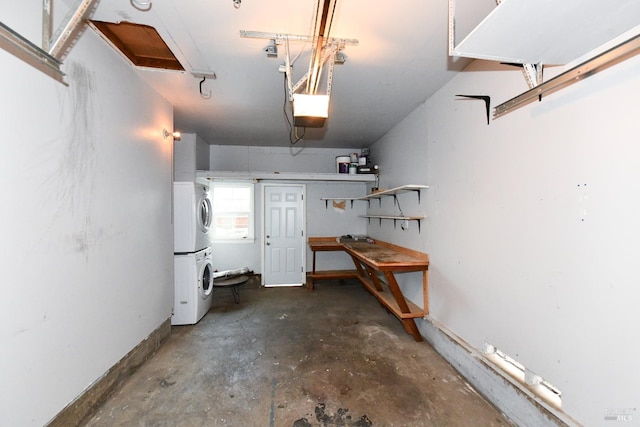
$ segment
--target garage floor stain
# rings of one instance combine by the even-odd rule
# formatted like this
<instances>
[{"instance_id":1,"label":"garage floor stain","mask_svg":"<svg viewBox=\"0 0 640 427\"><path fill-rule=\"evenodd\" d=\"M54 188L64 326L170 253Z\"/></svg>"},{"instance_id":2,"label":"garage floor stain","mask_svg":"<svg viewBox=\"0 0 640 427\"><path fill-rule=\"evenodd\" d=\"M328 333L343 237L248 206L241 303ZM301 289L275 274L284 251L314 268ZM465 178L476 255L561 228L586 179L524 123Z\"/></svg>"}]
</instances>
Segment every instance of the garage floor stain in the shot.
<instances>
[{"instance_id":1,"label":"garage floor stain","mask_svg":"<svg viewBox=\"0 0 640 427\"><path fill-rule=\"evenodd\" d=\"M324 281L317 283L314 293L302 288L261 288L255 278L251 278L240 290L239 304L235 303L229 289L214 289L212 309L197 325L174 326L167 342L104 403L84 425L93 427L106 426L135 426L350 427L424 426L511 426L510 422L480 395L426 342L417 343L404 330L400 322L390 314L356 281Z\"/></svg>"}]
</instances>

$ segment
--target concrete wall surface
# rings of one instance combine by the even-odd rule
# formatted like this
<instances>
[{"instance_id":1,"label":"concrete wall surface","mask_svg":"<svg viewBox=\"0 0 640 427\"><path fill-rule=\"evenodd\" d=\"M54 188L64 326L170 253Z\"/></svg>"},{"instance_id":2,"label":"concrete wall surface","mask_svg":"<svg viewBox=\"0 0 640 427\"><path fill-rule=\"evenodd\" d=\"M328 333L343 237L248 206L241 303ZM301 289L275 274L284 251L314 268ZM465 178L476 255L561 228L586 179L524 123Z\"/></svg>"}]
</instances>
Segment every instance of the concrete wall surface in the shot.
<instances>
[{"instance_id":1,"label":"concrete wall surface","mask_svg":"<svg viewBox=\"0 0 640 427\"><path fill-rule=\"evenodd\" d=\"M172 129L173 108L138 77L132 68L92 31L84 32L64 61L67 87L0 49L0 85L4 151L0 159L0 236L0 330L2 377L0 420L2 426L43 426L172 315L173 297L172 227L171 218L172 141L162 138L162 128ZM27 22L41 28L41 20Z\"/></svg>"},{"instance_id":2,"label":"concrete wall surface","mask_svg":"<svg viewBox=\"0 0 640 427\"><path fill-rule=\"evenodd\" d=\"M640 403L640 372L636 368L640 342L635 331L640 322L639 249L640 224L636 216L640 203L635 186L640 180L640 122L637 118L640 101L640 57L636 56L487 124L483 101L459 99L458 94L491 95L492 107L528 90L520 70L477 60L371 147L383 171L394 171L381 177L381 185L428 184L421 205L410 195L400 196L404 213L427 215L421 233L394 230L392 223L368 227L369 235L430 253L430 316L479 351L489 342L562 391L562 410L583 425L603 425L608 415L626 411L635 421ZM420 283L413 275L403 275L401 283L406 294L419 303Z\"/></svg>"}]
</instances>

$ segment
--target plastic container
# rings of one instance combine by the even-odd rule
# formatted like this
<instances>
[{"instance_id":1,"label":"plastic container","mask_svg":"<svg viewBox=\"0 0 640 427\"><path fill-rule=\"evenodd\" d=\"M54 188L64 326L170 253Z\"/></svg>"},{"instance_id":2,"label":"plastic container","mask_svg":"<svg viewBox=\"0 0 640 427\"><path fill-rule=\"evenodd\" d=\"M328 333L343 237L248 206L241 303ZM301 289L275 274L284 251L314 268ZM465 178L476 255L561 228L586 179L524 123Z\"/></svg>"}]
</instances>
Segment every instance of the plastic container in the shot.
<instances>
[{"instance_id":1,"label":"plastic container","mask_svg":"<svg viewBox=\"0 0 640 427\"><path fill-rule=\"evenodd\" d=\"M351 156L340 156L336 157L336 173L349 174L350 157Z\"/></svg>"}]
</instances>

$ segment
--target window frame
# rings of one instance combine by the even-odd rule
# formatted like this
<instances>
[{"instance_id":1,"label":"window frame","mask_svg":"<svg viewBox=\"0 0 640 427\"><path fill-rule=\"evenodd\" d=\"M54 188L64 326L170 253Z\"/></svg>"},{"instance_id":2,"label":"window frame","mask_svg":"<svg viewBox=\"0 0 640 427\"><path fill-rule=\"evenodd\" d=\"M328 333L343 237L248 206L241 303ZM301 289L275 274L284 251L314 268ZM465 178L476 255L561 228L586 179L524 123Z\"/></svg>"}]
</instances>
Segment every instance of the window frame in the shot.
<instances>
[{"instance_id":1,"label":"window frame","mask_svg":"<svg viewBox=\"0 0 640 427\"><path fill-rule=\"evenodd\" d=\"M212 204L212 224L210 229L211 239L211 243L254 243L256 239L255 232L255 183L252 181L228 181L215 181L209 183L210 197ZM249 189L249 199L248 222L248 233L246 237L226 237L216 236L216 222L221 213L217 211L217 207L220 202L215 199L215 188L245 188ZM232 212L232 214L242 213L241 211Z\"/></svg>"}]
</instances>

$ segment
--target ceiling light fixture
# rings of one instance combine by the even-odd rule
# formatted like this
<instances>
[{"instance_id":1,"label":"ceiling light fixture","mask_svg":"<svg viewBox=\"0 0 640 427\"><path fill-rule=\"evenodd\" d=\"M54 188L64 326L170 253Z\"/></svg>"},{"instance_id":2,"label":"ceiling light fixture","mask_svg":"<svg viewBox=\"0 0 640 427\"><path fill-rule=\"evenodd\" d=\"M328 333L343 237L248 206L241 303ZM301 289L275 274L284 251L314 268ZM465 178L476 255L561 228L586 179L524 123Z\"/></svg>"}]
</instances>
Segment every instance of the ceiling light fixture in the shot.
<instances>
[{"instance_id":1,"label":"ceiling light fixture","mask_svg":"<svg viewBox=\"0 0 640 427\"><path fill-rule=\"evenodd\" d=\"M323 127L325 122L328 117L329 101L329 95L307 94L293 94L293 105L294 125L300 127Z\"/></svg>"},{"instance_id":2,"label":"ceiling light fixture","mask_svg":"<svg viewBox=\"0 0 640 427\"><path fill-rule=\"evenodd\" d=\"M233 0L234 8L239 9L241 5L241 0Z\"/></svg>"},{"instance_id":3,"label":"ceiling light fixture","mask_svg":"<svg viewBox=\"0 0 640 427\"><path fill-rule=\"evenodd\" d=\"M176 131L172 132L170 132L166 129L163 129L163 135L164 139L168 139L170 136L172 137L174 141L180 141L181 139L181 133Z\"/></svg>"},{"instance_id":4,"label":"ceiling light fixture","mask_svg":"<svg viewBox=\"0 0 640 427\"><path fill-rule=\"evenodd\" d=\"M277 44L284 44L285 52L285 63L279 65L279 71L285 73L288 100L291 104L293 111L293 124L297 127L323 127L328 117L328 108L332 85L333 73L335 63L341 64L345 62L345 56L342 52L346 45L358 45L358 39L350 39L334 38L329 36L337 0L318 0L314 20L313 31L311 35L298 35L249 31L240 31L240 37L271 39L271 43L265 50L268 56L277 56ZM292 41L308 43L312 44L308 72L294 84L292 80L293 64L290 57L289 45ZM323 76L323 68L327 69Z\"/></svg>"}]
</instances>

